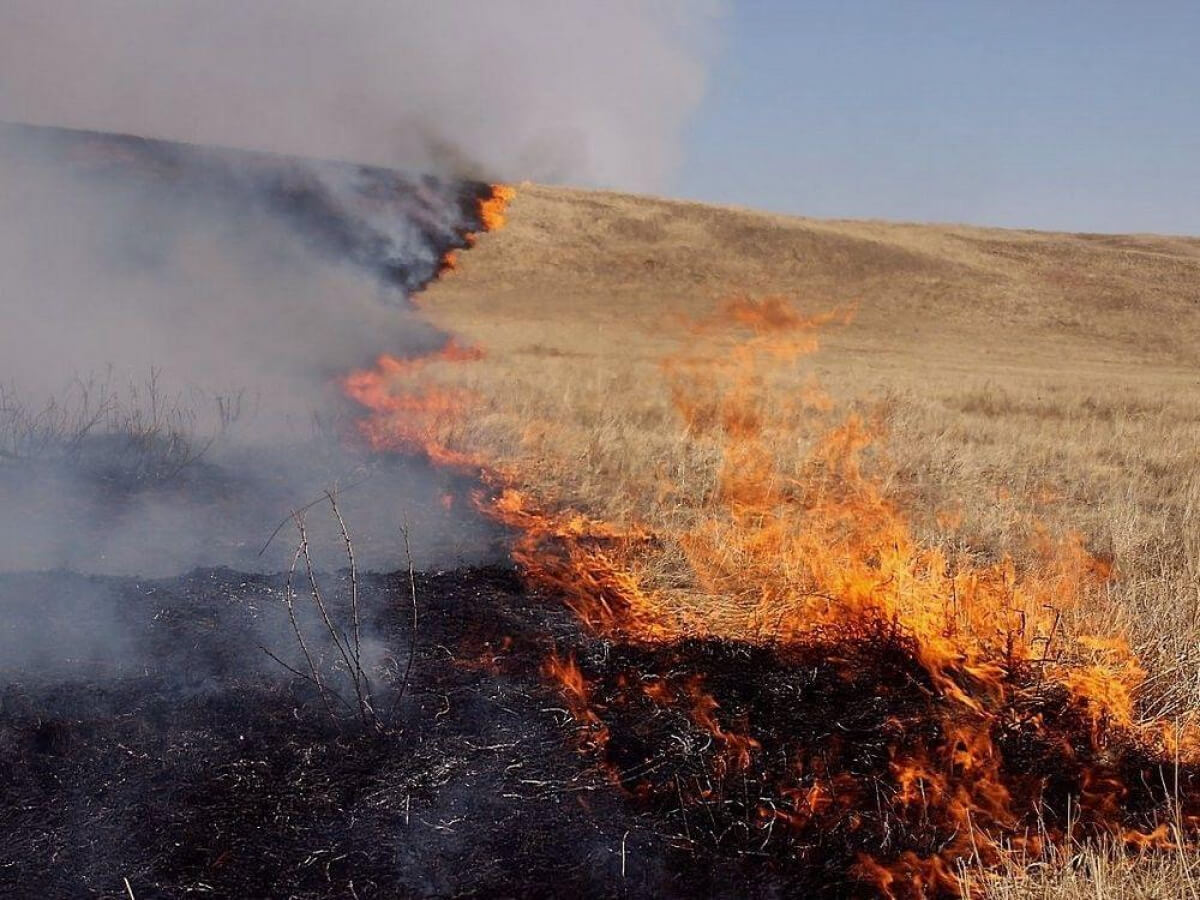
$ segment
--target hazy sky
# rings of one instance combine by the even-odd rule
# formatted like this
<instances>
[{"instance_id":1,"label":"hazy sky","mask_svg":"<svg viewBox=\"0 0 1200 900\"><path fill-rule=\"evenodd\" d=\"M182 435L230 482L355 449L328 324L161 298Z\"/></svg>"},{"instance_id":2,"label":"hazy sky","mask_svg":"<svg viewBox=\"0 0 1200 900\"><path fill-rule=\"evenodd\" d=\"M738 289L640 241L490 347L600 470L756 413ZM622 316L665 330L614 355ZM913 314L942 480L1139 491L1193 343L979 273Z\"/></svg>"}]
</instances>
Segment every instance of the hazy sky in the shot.
<instances>
[{"instance_id":1,"label":"hazy sky","mask_svg":"<svg viewBox=\"0 0 1200 900\"><path fill-rule=\"evenodd\" d=\"M1200 0L466 0L106 0L0 0L0 119L77 126L405 166L471 161L469 171L502 180L544 180L669 194L812 215L969 222L1078 230L1200 233Z\"/></svg>"},{"instance_id":2,"label":"hazy sky","mask_svg":"<svg viewBox=\"0 0 1200 900\"><path fill-rule=\"evenodd\" d=\"M707 94L684 139L684 161L671 186L673 194L810 215L966 222L1097 231L1150 231L1200 234L1200 3L1195 0L1010 0L1006 2L919 0L729 0L720 28L721 42L711 68Z\"/></svg>"}]
</instances>

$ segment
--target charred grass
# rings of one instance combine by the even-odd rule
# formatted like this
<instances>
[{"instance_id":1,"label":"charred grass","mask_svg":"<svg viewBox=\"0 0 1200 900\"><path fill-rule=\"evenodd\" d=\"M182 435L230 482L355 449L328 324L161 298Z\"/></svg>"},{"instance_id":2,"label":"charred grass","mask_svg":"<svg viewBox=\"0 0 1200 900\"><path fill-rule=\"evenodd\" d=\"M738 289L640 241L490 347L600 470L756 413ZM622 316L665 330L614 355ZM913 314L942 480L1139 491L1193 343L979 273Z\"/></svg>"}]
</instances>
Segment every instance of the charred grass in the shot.
<instances>
[{"instance_id":1,"label":"charred grass","mask_svg":"<svg viewBox=\"0 0 1200 900\"><path fill-rule=\"evenodd\" d=\"M616 878L613 851L622 837L600 831L575 798L590 795L593 786L563 742L555 704L536 676L541 642L554 640L567 627L560 613L530 601L507 569L481 569L418 577L422 628L406 697L393 707L399 659L371 664L385 729L329 716L312 684L264 656L260 642L290 660L281 611L286 579L209 569L171 580L96 579L62 573L0 576L0 596L10 629L28 603L39 611L24 644L74 631L77 640L45 647L38 666L13 666L0 699L0 888L5 896L112 897L127 888L136 896L207 896L378 897L477 894L513 895L517 885L559 884L587 892ZM408 647L407 576L363 576L364 628L389 647ZM104 640L104 653L89 651L83 636L100 628L119 628L125 643L119 654ZM501 667L507 652L526 661Z\"/></svg>"}]
</instances>

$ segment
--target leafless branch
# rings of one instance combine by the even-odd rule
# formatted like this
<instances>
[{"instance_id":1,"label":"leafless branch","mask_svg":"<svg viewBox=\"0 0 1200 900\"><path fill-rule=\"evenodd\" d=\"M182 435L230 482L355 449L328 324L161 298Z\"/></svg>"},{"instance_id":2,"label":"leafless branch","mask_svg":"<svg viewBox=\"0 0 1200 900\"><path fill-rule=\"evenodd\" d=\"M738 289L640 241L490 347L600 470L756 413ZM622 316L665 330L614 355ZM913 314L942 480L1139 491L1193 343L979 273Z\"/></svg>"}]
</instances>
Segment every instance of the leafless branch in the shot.
<instances>
[{"instance_id":1,"label":"leafless branch","mask_svg":"<svg viewBox=\"0 0 1200 900\"><path fill-rule=\"evenodd\" d=\"M365 724L378 724L369 700L369 688L366 675L361 666L353 661L344 635L339 636L339 631L332 619L316 576L316 569L311 557L307 532L302 515L296 515L295 520L300 537L300 550L308 577L313 601L320 615L330 639L345 665L354 689L360 715Z\"/></svg>"},{"instance_id":2,"label":"leafless branch","mask_svg":"<svg viewBox=\"0 0 1200 900\"><path fill-rule=\"evenodd\" d=\"M405 515L401 530L406 559L410 590L411 606L410 646L404 673L389 712L389 717L399 705L409 685L412 668L416 654L418 635L418 601L415 577L415 572L410 542L410 528L407 515Z\"/></svg>"},{"instance_id":3,"label":"leafless branch","mask_svg":"<svg viewBox=\"0 0 1200 900\"><path fill-rule=\"evenodd\" d=\"M290 623L309 668L311 681L316 686L324 704L332 719L337 720L329 699L329 693L321 679L319 671L308 648L295 613L295 593L294 586L295 572L302 550L297 547L288 576L285 593L285 599ZM263 648L266 653L286 668L294 672L297 671L285 664L269 651ZM338 700L345 701L339 695Z\"/></svg>"}]
</instances>

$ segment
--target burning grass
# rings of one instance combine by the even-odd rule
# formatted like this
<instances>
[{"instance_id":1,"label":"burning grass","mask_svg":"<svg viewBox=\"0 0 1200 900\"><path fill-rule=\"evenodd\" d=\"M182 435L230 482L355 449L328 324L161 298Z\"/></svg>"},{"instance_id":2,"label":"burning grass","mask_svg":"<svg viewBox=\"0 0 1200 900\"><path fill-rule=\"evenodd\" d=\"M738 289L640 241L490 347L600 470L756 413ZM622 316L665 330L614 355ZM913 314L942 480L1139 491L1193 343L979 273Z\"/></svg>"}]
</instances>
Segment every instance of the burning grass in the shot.
<instances>
[{"instance_id":1,"label":"burning grass","mask_svg":"<svg viewBox=\"0 0 1200 900\"><path fill-rule=\"evenodd\" d=\"M670 838L711 859L749 858L790 882L831 880L865 894L873 889L902 896L956 896L962 865L997 865L1015 850L1033 859L1064 842L1111 834L1115 825L1127 846L1167 845L1174 836L1161 820L1180 796L1179 822L1196 813L1197 770L1190 766L1174 769L1136 733L1117 728L1097 738L1089 711L1063 686L1047 684L1037 667L1012 666L1003 683L1005 693L973 711L942 689L920 662L921 647L902 632L878 623L875 632L824 630L805 641L767 647L743 642L690 639L664 645L624 646L555 670L574 711L583 745L635 805L660 817Z\"/></svg>"},{"instance_id":2,"label":"burning grass","mask_svg":"<svg viewBox=\"0 0 1200 900\"><path fill-rule=\"evenodd\" d=\"M964 890L963 867L999 865L1016 850L1036 859L1080 838L1109 836L1128 846L1167 848L1192 833L1198 812L1193 726L1151 713L1140 703L1148 674L1119 631L1095 627L1116 575L1110 555L1088 551L1086 539L1030 522L1021 553L985 552L914 527L911 496L889 484L879 438L888 428L879 409L846 414L798 364L816 348L816 331L848 315L804 316L783 299L735 297L680 331L683 340L658 359L662 389L646 389L666 407L642 425L653 430L613 472L588 470L605 422L578 455L554 456L562 441L544 408L525 418L520 435L490 444L497 419L510 430L535 399L496 388L460 393L428 414L414 398L441 396L418 376L379 369L350 380L351 393L375 411L363 431L377 447L423 448L435 461L481 468L493 491L477 497L482 509L518 531L514 557L530 580L563 596L584 622L607 641L602 659L549 658L546 674L561 684L584 749L631 799L674 825L672 836L697 850L757 856L768 869L811 869L895 896L947 895ZM556 385L570 403L594 371ZM953 534L962 513L949 507L937 518Z\"/></svg>"}]
</instances>

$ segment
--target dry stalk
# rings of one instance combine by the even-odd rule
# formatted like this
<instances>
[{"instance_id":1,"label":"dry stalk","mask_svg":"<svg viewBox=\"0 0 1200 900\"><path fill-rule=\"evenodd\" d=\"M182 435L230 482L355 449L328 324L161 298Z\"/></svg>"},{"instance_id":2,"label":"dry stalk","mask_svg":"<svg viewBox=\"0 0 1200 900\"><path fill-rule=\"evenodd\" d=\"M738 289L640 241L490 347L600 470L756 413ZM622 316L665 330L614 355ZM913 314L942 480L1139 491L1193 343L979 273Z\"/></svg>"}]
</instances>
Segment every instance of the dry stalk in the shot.
<instances>
[{"instance_id":1,"label":"dry stalk","mask_svg":"<svg viewBox=\"0 0 1200 900\"><path fill-rule=\"evenodd\" d=\"M330 717L336 724L339 720L330 701L331 694L348 707L344 699L327 688L320 677L320 673L306 642L295 612L295 594L294 583L296 570L301 554L301 548L297 546L289 572L285 590L285 602L290 623L298 643L309 669L309 673L304 673L287 664L265 646L260 645L260 649L273 660L292 673L309 681L316 687ZM297 521L300 513L295 513Z\"/></svg>"},{"instance_id":2,"label":"dry stalk","mask_svg":"<svg viewBox=\"0 0 1200 900\"><path fill-rule=\"evenodd\" d=\"M409 522L406 514L401 529L406 559L407 569L409 580L412 616L411 620L409 653L402 679L395 698L392 703L389 713L389 718L398 706L407 690L416 653L418 634L418 602L413 559L411 551Z\"/></svg>"},{"instance_id":3,"label":"dry stalk","mask_svg":"<svg viewBox=\"0 0 1200 900\"><path fill-rule=\"evenodd\" d=\"M309 541L303 518L297 514L295 521L300 537L300 550L308 577L312 598L331 641L342 659L353 686L359 714L364 724L378 727L378 721L370 702L369 683L360 663L356 663L351 657L351 652L332 619L316 576L316 569L311 557Z\"/></svg>"},{"instance_id":4,"label":"dry stalk","mask_svg":"<svg viewBox=\"0 0 1200 900\"><path fill-rule=\"evenodd\" d=\"M335 623L319 583L310 551L308 532L302 510L293 510L292 519L298 533L299 540L288 574L285 595L285 603L292 630L309 670L304 672L288 664L265 646L259 645L264 653L285 669L315 686L330 717L340 729L341 719L335 711L333 699L364 724L378 730L381 724L375 712L369 678L362 661L359 579L353 545L333 492L326 492L324 496L329 501L338 525L350 566L351 594L350 602L352 623L349 636ZM341 660L353 688L355 701L353 705L322 678L320 670L296 613L295 578L300 559L303 559L313 602L331 642Z\"/></svg>"},{"instance_id":5,"label":"dry stalk","mask_svg":"<svg viewBox=\"0 0 1200 900\"><path fill-rule=\"evenodd\" d=\"M334 516L337 521L348 559L351 583L351 613L352 627L351 646L354 668L361 679L368 704L371 700L370 686L361 661L361 649L358 578L353 546L344 520L337 505L335 491L326 491L325 495L328 499Z\"/></svg>"}]
</instances>

